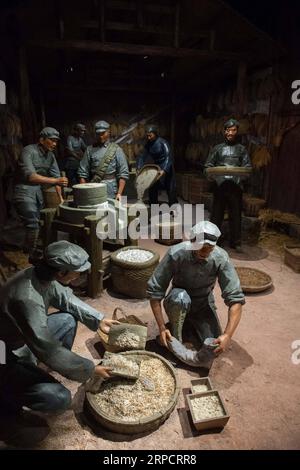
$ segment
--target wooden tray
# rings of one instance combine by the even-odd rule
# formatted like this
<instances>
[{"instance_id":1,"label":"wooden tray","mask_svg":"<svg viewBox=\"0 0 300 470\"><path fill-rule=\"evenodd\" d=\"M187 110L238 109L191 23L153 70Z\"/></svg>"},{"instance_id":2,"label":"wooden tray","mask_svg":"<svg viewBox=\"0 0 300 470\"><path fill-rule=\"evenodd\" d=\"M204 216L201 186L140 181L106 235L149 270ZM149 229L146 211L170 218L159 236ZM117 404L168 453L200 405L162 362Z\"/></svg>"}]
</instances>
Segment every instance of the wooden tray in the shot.
<instances>
[{"instance_id":1,"label":"wooden tray","mask_svg":"<svg viewBox=\"0 0 300 470\"><path fill-rule=\"evenodd\" d=\"M218 391L216 390L211 390L206 392L187 395L187 400L190 411L195 428L199 431L207 430L208 429L212 429L223 428L227 423L230 417L227 411L224 403ZM195 414L193 408L193 400L205 396L217 396L221 406L223 409L223 414L214 418L210 418L199 420L196 419Z\"/></svg>"},{"instance_id":2,"label":"wooden tray","mask_svg":"<svg viewBox=\"0 0 300 470\"><path fill-rule=\"evenodd\" d=\"M271 276L264 272L260 270L254 268L244 267L235 267L241 283L241 287L244 293L256 293L265 291L273 286L273 282Z\"/></svg>"},{"instance_id":3,"label":"wooden tray","mask_svg":"<svg viewBox=\"0 0 300 470\"><path fill-rule=\"evenodd\" d=\"M249 168L242 167L226 166L217 166L219 167L215 167L207 168L206 171L207 176L243 176L250 175L253 169Z\"/></svg>"},{"instance_id":4,"label":"wooden tray","mask_svg":"<svg viewBox=\"0 0 300 470\"><path fill-rule=\"evenodd\" d=\"M196 387L200 385L204 385L207 387L207 391L209 391L213 390L213 387L211 381L209 377L202 377L200 378L191 380L191 388L192 394L203 393L205 393L205 391L203 392L198 392L196 391Z\"/></svg>"}]
</instances>

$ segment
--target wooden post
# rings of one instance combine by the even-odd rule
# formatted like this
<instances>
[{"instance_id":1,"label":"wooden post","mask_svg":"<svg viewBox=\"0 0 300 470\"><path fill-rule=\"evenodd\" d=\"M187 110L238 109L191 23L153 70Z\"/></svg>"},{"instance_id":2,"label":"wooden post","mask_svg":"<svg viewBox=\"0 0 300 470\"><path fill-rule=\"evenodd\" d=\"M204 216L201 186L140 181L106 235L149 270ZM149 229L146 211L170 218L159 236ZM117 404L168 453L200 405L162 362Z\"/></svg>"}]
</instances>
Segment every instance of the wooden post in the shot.
<instances>
[{"instance_id":1,"label":"wooden post","mask_svg":"<svg viewBox=\"0 0 300 470\"><path fill-rule=\"evenodd\" d=\"M26 51L22 45L19 50L19 88L21 119L23 139L23 145L31 144L36 141L37 135L37 129L34 111L31 106L29 83L27 64L27 60Z\"/></svg>"},{"instance_id":2,"label":"wooden post","mask_svg":"<svg viewBox=\"0 0 300 470\"><path fill-rule=\"evenodd\" d=\"M85 218L85 226L86 244L90 257L91 267L90 271L88 275L88 295L93 298L97 297L101 292L103 288L103 276L102 263L103 241L97 237L96 229L99 219L95 216L89 216Z\"/></svg>"},{"instance_id":3,"label":"wooden post","mask_svg":"<svg viewBox=\"0 0 300 470\"><path fill-rule=\"evenodd\" d=\"M242 116L245 114L246 110L246 94L245 94L247 87L247 64L244 62L240 62L239 65L238 69L237 90L237 101L236 108L235 110L238 116Z\"/></svg>"},{"instance_id":4,"label":"wooden post","mask_svg":"<svg viewBox=\"0 0 300 470\"><path fill-rule=\"evenodd\" d=\"M98 0L98 7L99 27L99 37L101 42L104 43L106 38L105 37L105 0Z\"/></svg>"},{"instance_id":5,"label":"wooden post","mask_svg":"<svg viewBox=\"0 0 300 470\"><path fill-rule=\"evenodd\" d=\"M52 224L56 214L56 209L54 208L48 208L46 209L42 209L41 212L40 224L41 236L43 248L43 250L52 242L56 240L57 232L53 229Z\"/></svg>"},{"instance_id":6,"label":"wooden post","mask_svg":"<svg viewBox=\"0 0 300 470\"><path fill-rule=\"evenodd\" d=\"M171 139L171 149L173 153L175 152L175 148L176 130L176 101L174 93L171 98L172 102L171 103L171 131L170 135ZM175 156L174 154L174 158L175 160Z\"/></svg>"},{"instance_id":7,"label":"wooden post","mask_svg":"<svg viewBox=\"0 0 300 470\"><path fill-rule=\"evenodd\" d=\"M175 10L174 30L174 47L176 48L180 48L179 39L180 31L179 33L180 27L180 0L177 0Z\"/></svg>"}]
</instances>

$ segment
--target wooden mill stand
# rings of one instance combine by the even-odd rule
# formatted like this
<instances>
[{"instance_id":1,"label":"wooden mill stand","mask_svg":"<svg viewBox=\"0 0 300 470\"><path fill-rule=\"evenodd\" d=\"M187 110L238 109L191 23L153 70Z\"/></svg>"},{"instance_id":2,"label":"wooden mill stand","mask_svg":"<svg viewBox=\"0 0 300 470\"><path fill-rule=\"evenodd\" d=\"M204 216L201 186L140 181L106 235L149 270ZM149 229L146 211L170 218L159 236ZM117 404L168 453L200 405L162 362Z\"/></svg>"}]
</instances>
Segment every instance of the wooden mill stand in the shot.
<instances>
[{"instance_id":1,"label":"wooden mill stand","mask_svg":"<svg viewBox=\"0 0 300 470\"><path fill-rule=\"evenodd\" d=\"M49 208L41 210L41 218L40 222L41 230L41 236L44 250L50 243L57 241L57 233L60 232L68 233L70 236L70 241L75 242L84 248L90 256L91 268L88 274L88 280L87 295L92 298L95 298L103 292L103 281L110 277L110 273L106 273L104 268L105 254L107 258L107 251L103 249L103 244L108 245L111 252L121 247L118 241L106 240L104 241L98 238L96 232L97 225L100 219L93 215L85 217L83 224L73 224L60 219L56 208ZM125 241L125 246L137 245L137 241L127 238Z\"/></svg>"}]
</instances>

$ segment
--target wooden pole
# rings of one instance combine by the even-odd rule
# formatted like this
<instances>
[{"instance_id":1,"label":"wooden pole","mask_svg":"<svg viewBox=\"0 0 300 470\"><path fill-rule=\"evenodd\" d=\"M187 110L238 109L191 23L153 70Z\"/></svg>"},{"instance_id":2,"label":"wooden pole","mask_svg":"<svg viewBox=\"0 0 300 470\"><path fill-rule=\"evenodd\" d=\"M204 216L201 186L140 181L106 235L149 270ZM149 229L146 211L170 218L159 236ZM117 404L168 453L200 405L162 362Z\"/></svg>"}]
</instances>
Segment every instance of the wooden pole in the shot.
<instances>
[{"instance_id":1,"label":"wooden pole","mask_svg":"<svg viewBox=\"0 0 300 470\"><path fill-rule=\"evenodd\" d=\"M21 122L22 126L23 142L24 145L30 144L36 141L37 132L35 119L34 118L34 111L31 107L31 103L30 94L26 51L24 47L20 47L19 52L19 86L20 106Z\"/></svg>"},{"instance_id":2,"label":"wooden pole","mask_svg":"<svg viewBox=\"0 0 300 470\"><path fill-rule=\"evenodd\" d=\"M239 116L243 116L245 114L246 110L246 100L247 78L247 64L244 62L240 62L239 65L238 69L237 90L237 102L235 111Z\"/></svg>"},{"instance_id":3,"label":"wooden pole","mask_svg":"<svg viewBox=\"0 0 300 470\"><path fill-rule=\"evenodd\" d=\"M179 48L180 45L179 42L180 31L179 33L180 27L180 0L177 0L176 5L175 15L174 26L174 46L175 48Z\"/></svg>"}]
</instances>

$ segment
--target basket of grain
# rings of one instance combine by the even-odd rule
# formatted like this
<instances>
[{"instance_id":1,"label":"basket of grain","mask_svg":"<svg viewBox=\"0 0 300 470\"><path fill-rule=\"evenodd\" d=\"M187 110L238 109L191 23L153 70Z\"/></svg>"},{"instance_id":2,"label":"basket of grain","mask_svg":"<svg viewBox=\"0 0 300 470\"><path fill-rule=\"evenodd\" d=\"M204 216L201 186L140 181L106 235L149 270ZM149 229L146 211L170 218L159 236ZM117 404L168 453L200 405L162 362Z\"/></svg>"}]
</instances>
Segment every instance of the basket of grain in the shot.
<instances>
[{"instance_id":1,"label":"basket of grain","mask_svg":"<svg viewBox=\"0 0 300 470\"><path fill-rule=\"evenodd\" d=\"M257 198L253 197L248 197L243 199L243 203L244 215L250 217L258 217L259 215L260 210L265 206L266 202L264 199Z\"/></svg>"},{"instance_id":2,"label":"basket of grain","mask_svg":"<svg viewBox=\"0 0 300 470\"><path fill-rule=\"evenodd\" d=\"M264 272L260 270L254 268L244 267L235 267L236 270L241 283L241 287L244 293L257 293L262 292L269 289L273 286L273 282L271 276Z\"/></svg>"},{"instance_id":3,"label":"basket of grain","mask_svg":"<svg viewBox=\"0 0 300 470\"><path fill-rule=\"evenodd\" d=\"M135 381L123 378L114 378L103 381L97 393L86 392L86 407L100 425L111 431L121 434L134 434L152 431L158 428L170 415L177 404L179 393L178 379L176 371L168 361L159 355L148 351L130 351L121 353L126 358L140 362L139 378Z\"/></svg>"},{"instance_id":4,"label":"basket of grain","mask_svg":"<svg viewBox=\"0 0 300 470\"><path fill-rule=\"evenodd\" d=\"M147 283L159 261L159 254L151 250L147 250L137 247L124 247L111 254L111 278L115 291L132 298L145 298L146 296Z\"/></svg>"},{"instance_id":5,"label":"basket of grain","mask_svg":"<svg viewBox=\"0 0 300 470\"><path fill-rule=\"evenodd\" d=\"M130 325L140 325L138 326L146 327L147 325L135 315L126 315L124 311L121 308L117 307L114 311L112 317L113 320L116 320L123 324ZM105 333L99 328L97 332L104 347L106 351L114 353L120 351L120 347L119 349L116 345L109 344L109 335ZM120 312L121 316L118 316L118 311Z\"/></svg>"},{"instance_id":6,"label":"basket of grain","mask_svg":"<svg viewBox=\"0 0 300 470\"><path fill-rule=\"evenodd\" d=\"M285 244L284 247L284 251L285 255L284 256L284 260L285 264L292 268L295 272L300 273L300 244Z\"/></svg>"}]
</instances>

